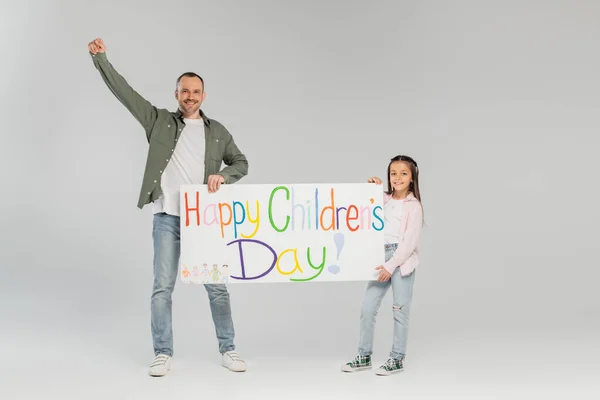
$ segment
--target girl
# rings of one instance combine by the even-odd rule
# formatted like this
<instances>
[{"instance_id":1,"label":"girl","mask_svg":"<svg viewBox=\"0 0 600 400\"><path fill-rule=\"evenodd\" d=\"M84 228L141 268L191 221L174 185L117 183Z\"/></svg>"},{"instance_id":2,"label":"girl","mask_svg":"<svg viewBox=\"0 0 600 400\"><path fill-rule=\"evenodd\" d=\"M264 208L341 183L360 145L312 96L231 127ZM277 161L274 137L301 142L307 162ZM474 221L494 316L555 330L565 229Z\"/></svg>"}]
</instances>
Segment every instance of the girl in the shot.
<instances>
[{"instance_id":1,"label":"girl","mask_svg":"<svg viewBox=\"0 0 600 400\"><path fill-rule=\"evenodd\" d=\"M388 177L388 185L384 195L385 245L385 263L375 268L379 273L376 281L369 281L361 309L358 355L351 361L342 366L342 371L353 372L372 368L371 359L375 319L382 300L391 285L393 293L393 306L394 328L392 349L388 359L375 373L379 375L389 375L402 371L406 348L410 307L415 276L415 269L419 262L418 247L423 220L423 213L419 188L417 163L409 156L399 155L391 159L387 169ZM372 176L367 182L381 184L381 179Z\"/></svg>"}]
</instances>

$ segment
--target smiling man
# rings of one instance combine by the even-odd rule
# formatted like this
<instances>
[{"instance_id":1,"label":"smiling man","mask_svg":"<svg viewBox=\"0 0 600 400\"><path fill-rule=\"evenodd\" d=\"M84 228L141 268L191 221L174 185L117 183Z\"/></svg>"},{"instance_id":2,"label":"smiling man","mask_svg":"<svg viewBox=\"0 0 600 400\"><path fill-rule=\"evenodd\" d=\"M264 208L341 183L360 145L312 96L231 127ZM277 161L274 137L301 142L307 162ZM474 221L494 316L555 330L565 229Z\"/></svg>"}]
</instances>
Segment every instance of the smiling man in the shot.
<instances>
[{"instance_id":1,"label":"smiling man","mask_svg":"<svg viewBox=\"0 0 600 400\"><path fill-rule=\"evenodd\" d=\"M203 78L192 72L183 73L176 81L175 97L178 103L178 110L174 112L157 108L137 93L115 69L107 59L105 43L100 39L95 39L87 45L94 65L111 91L144 128L149 145L147 160L138 202L138 209L152 202L153 209L154 279L151 301L151 328L155 357L148 372L152 376L164 376L170 370L173 353L172 312L172 295L177 278L180 253L180 215L179 204L180 184L207 184L209 192L216 192L222 184L232 184L244 177L248 171L248 162L225 127L217 121L206 116L200 108L206 97ZM207 291L223 366L235 372L246 371L246 365L235 350L234 333L229 294L225 284L213 285L204 285Z\"/></svg>"}]
</instances>

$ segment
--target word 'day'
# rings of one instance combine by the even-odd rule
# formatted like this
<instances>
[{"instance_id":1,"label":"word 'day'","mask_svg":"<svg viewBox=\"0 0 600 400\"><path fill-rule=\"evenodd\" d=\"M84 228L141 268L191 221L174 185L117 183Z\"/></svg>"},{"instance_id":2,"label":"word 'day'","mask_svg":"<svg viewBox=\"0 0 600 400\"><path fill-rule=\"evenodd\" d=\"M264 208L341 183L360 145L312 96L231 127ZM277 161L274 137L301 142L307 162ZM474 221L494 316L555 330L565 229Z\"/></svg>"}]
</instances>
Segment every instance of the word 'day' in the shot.
<instances>
[{"instance_id":1,"label":"word 'day'","mask_svg":"<svg viewBox=\"0 0 600 400\"><path fill-rule=\"evenodd\" d=\"M377 275L374 268L384 262L383 237L384 222L382 186L373 184L337 184L249 185L222 185L217 193L208 193L207 185L185 185L181 187L181 279L185 282L211 284L257 282L293 282L374 280Z\"/></svg>"}]
</instances>

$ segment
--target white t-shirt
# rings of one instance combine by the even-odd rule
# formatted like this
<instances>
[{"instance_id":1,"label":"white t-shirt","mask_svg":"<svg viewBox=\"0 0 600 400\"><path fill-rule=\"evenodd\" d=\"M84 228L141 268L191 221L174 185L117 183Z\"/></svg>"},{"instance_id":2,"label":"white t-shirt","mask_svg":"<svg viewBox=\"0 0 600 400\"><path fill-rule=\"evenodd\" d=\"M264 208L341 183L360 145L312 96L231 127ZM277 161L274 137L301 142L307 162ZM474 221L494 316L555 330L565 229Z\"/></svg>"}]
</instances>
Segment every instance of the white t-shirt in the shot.
<instances>
[{"instance_id":1,"label":"white t-shirt","mask_svg":"<svg viewBox=\"0 0 600 400\"><path fill-rule=\"evenodd\" d=\"M178 140L170 160L161 177L161 182L162 196L153 202L153 213L159 213L164 212L170 215L180 216L180 185L187 184L204 184L205 162L205 140L204 121L201 119L184 119L185 126Z\"/></svg>"},{"instance_id":2,"label":"white t-shirt","mask_svg":"<svg viewBox=\"0 0 600 400\"><path fill-rule=\"evenodd\" d=\"M404 200L400 200L391 198L384 206L384 218L385 224L384 237L385 243L391 244L392 243L399 243L402 235L402 213Z\"/></svg>"}]
</instances>

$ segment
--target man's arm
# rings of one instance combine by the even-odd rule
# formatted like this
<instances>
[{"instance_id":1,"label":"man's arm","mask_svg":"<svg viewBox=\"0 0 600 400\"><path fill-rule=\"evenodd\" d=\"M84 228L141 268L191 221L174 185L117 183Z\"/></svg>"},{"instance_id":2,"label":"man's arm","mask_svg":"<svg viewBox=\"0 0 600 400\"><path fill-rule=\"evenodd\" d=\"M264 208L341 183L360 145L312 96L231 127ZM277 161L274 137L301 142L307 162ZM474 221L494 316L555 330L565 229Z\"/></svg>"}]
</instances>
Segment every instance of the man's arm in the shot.
<instances>
[{"instance_id":1,"label":"man's arm","mask_svg":"<svg viewBox=\"0 0 600 400\"><path fill-rule=\"evenodd\" d=\"M225 148L225 151L223 155L223 161L227 166L221 170L218 174L224 176L224 184L232 184L238 181L248 173L248 162L246 156L240 151L230 133L228 136L228 142Z\"/></svg>"},{"instance_id":2,"label":"man's arm","mask_svg":"<svg viewBox=\"0 0 600 400\"><path fill-rule=\"evenodd\" d=\"M223 155L223 161L227 166L217 173L210 176L209 174L207 183L209 193L217 192L222 184L232 184L238 181L248 173L248 161L244 154L240 151L231 135L224 127L221 128L225 130L227 143Z\"/></svg>"},{"instance_id":3,"label":"man's arm","mask_svg":"<svg viewBox=\"0 0 600 400\"><path fill-rule=\"evenodd\" d=\"M94 65L99 72L105 83L118 100L124 105L143 127L146 132L147 139L149 140L151 129L157 118L158 113L156 108L133 89L127 82L115 69L108 60L106 54L106 47L101 39L97 39L89 43L88 48L93 60Z\"/></svg>"}]
</instances>

